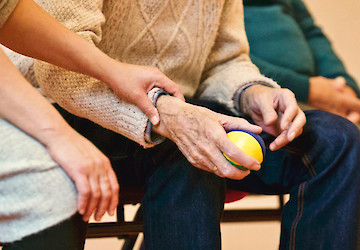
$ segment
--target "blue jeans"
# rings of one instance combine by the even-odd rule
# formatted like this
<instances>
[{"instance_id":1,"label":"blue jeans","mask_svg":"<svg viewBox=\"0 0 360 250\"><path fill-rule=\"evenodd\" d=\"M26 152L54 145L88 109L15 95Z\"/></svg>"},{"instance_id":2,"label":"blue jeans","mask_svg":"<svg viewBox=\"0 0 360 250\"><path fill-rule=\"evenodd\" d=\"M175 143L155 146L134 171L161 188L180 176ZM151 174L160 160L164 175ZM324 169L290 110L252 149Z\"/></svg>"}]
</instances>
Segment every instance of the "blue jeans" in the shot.
<instances>
[{"instance_id":1,"label":"blue jeans","mask_svg":"<svg viewBox=\"0 0 360 250\"><path fill-rule=\"evenodd\" d=\"M290 193L290 199L284 208L281 231L280 249L327 249L355 249L359 248L360 178L360 137L357 127L343 118L322 111L310 111L306 113L307 119L303 134L283 149L273 152L268 150L260 171L253 172L241 181L237 181L220 178L213 174L197 169L190 164L172 142L168 141L151 149L146 150L125 138L81 119L74 119L62 111L63 115L73 127L94 142L110 159L117 174L122 191L139 189L146 191L143 202L144 210L144 226L145 248L149 250L156 249L221 249L220 219L222 214L226 187L245 191L264 194L277 194ZM264 133L261 135L267 144L274 138Z\"/></svg>"}]
</instances>

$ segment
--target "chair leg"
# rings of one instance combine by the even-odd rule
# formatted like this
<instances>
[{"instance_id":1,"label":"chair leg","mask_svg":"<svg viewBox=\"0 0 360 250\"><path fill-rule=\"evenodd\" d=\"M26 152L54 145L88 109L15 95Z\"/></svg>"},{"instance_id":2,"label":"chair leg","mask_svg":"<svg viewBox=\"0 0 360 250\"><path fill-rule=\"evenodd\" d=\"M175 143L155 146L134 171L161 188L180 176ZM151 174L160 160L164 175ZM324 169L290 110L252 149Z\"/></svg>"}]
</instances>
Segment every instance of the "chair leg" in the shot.
<instances>
[{"instance_id":1,"label":"chair leg","mask_svg":"<svg viewBox=\"0 0 360 250\"><path fill-rule=\"evenodd\" d=\"M281 194L277 197L279 197L279 208L282 212L285 204L284 200L284 196L285 195Z\"/></svg>"},{"instance_id":2,"label":"chair leg","mask_svg":"<svg viewBox=\"0 0 360 250\"><path fill-rule=\"evenodd\" d=\"M133 249L137 239L138 239L139 234L138 234L136 235L135 235L125 239L125 241L122 247L122 250L131 250ZM142 206L140 206L137 211L135 216L133 220L133 222L139 222L143 221L143 211Z\"/></svg>"}]
</instances>

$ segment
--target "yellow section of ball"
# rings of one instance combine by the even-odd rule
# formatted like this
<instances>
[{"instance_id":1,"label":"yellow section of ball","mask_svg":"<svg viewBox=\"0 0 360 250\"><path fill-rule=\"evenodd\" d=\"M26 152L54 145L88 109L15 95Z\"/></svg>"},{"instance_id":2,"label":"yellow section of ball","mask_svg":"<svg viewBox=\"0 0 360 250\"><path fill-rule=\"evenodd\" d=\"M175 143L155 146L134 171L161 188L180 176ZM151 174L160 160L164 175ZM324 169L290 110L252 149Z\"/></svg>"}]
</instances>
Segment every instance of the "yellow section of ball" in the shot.
<instances>
[{"instance_id":1,"label":"yellow section of ball","mask_svg":"<svg viewBox=\"0 0 360 250\"><path fill-rule=\"evenodd\" d=\"M251 135L245 132L239 131L232 131L228 133L227 134L228 138L240 149L245 153L259 161L259 163L262 163L263 159L263 154L261 146L259 142ZM232 160L225 154L224 155L227 159L229 161L233 164L237 165L241 165L240 164Z\"/></svg>"}]
</instances>

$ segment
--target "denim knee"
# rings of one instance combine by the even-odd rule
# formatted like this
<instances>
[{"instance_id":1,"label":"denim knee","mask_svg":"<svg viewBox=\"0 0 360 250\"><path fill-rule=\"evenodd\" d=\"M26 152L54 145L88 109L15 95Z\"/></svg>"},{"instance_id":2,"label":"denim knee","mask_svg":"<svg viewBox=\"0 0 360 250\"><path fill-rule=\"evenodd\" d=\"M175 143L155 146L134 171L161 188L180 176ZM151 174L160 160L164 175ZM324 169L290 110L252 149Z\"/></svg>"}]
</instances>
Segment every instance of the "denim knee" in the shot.
<instances>
[{"instance_id":1,"label":"denim knee","mask_svg":"<svg viewBox=\"0 0 360 250\"><path fill-rule=\"evenodd\" d=\"M303 135L299 139L299 143L306 153L311 161L315 164L317 162L324 165L330 165L345 157L351 159L351 158L355 159L360 149L360 135L358 127L356 125L344 118L327 112L315 110L317 111L310 111L306 112L307 120L307 124L305 125ZM348 164L345 166L342 163L341 167L348 167L354 166L356 164Z\"/></svg>"}]
</instances>

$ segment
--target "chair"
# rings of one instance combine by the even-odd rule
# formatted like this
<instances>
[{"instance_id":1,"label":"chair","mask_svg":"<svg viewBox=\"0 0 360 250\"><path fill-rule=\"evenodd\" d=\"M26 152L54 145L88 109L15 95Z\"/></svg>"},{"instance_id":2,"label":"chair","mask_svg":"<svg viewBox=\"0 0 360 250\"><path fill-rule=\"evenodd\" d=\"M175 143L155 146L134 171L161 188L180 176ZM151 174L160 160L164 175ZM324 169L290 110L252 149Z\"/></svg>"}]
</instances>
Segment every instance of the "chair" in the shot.
<instances>
[{"instance_id":1,"label":"chair","mask_svg":"<svg viewBox=\"0 0 360 250\"><path fill-rule=\"evenodd\" d=\"M126 240L121 250L131 250L134 246L140 232L142 232L142 207L140 206L136 213L135 218L131 221L125 221L124 205L129 204L139 204L143 196L143 193L127 193L121 195L121 197L117 211L117 218L116 222L89 223L87 234L87 238L92 238L115 237ZM225 209L222 218L222 223L239 222L273 221L280 221L284 203L284 199L283 195L278 195L278 207L269 209ZM245 196L243 192L229 190L227 196L227 202L231 202L242 198Z\"/></svg>"}]
</instances>

